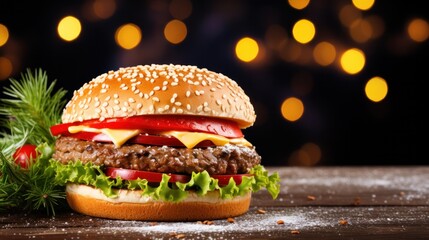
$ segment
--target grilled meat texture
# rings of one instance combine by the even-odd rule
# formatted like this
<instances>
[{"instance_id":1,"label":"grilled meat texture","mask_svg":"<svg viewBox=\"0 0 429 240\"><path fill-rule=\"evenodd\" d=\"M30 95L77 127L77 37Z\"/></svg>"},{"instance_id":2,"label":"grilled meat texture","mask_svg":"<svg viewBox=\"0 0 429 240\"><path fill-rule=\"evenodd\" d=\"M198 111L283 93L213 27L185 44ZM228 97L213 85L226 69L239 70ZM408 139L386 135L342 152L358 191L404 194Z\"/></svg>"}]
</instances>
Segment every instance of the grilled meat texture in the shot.
<instances>
[{"instance_id":1,"label":"grilled meat texture","mask_svg":"<svg viewBox=\"0 0 429 240\"><path fill-rule=\"evenodd\" d=\"M81 140L71 137L61 136L56 142L53 158L62 163L66 164L70 161L80 160L84 163L91 162L97 165L102 165L109 167L121 168L164 173L175 173L190 174L193 172L201 172L205 170L210 174L237 174L248 173L252 167L261 163L261 157L256 151L254 147L247 147L228 144L224 146L218 146L192 149L163 146L152 146L137 144L125 144L118 148L113 143L104 143Z\"/></svg>"}]
</instances>

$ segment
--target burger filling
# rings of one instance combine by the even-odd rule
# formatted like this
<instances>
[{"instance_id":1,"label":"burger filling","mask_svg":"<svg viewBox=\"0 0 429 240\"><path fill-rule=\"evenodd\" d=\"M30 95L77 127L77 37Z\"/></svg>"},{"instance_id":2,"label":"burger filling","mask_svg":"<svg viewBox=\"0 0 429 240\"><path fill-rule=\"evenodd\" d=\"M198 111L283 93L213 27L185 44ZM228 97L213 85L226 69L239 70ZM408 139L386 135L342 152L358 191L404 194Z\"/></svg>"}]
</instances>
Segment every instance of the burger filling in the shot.
<instances>
[{"instance_id":1,"label":"burger filling","mask_svg":"<svg viewBox=\"0 0 429 240\"><path fill-rule=\"evenodd\" d=\"M82 140L71 137L63 136L57 139L53 158L66 165L69 161L75 161L78 159L84 163L90 162L96 165L102 165L109 167L121 168L164 173L171 173L192 174L192 172L198 172L207 171L210 175L217 174L239 174L248 173L252 167L261 163L261 156L256 152L254 146L250 147L228 144L221 146L216 146L200 148L181 148L165 146L155 146L136 144L125 144L118 148L112 143L106 143Z\"/></svg>"}]
</instances>

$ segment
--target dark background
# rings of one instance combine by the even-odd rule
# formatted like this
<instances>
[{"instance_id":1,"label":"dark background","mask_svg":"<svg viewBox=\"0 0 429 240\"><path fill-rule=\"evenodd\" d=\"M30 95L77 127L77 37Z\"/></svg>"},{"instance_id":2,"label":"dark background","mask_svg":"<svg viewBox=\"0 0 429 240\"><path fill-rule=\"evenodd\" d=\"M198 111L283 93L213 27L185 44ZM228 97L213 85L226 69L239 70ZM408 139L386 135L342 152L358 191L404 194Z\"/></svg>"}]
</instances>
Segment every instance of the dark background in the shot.
<instances>
[{"instance_id":1,"label":"dark background","mask_svg":"<svg viewBox=\"0 0 429 240\"><path fill-rule=\"evenodd\" d=\"M116 13L108 19L97 21L85 18L84 7L92 1L21 1L1 0L0 5L0 22L8 27L10 35L9 42L0 49L0 55L14 56L15 65L12 78L18 78L25 69L41 68L46 71L51 80L58 79L57 86L67 89L69 99L73 91L93 78L109 70L115 70L120 67L140 64L165 63L190 64L225 74L238 82L249 96L256 109L257 119L254 126L243 131L246 138L255 145L265 165L303 165L289 158L306 143L313 143L320 147L322 158L313 165L418 165L427 163L426 106L426 87L428 79L428 41L421 43L412 43L405 41L407 24L412 18L419 17L428 20L428 12L423 1L377 1L371 10L362 12L362 16L375 15L384 21L384 32L380 37L365 43L356 43L350 37L348 31L340 22L338 17L339 9L352 1L312 1L305 10L292 9L286 0L270 1L192 1L192 14L184 20L188 30L187 38L179 45L169 44L162 36L164 25L173 18L168 10L170 1L117 1ZM357 47L366 53L366 67L357 75L348 75L336 67L330 67L286 61L266 48L266 56L261 63L241 63L235 56L234 49L236 42L244 36L250 36L263 42L267 28L274 23L282 26L292 40L291 30L294 23L301 18L311 19L316 26L315 42L326 40L347 48ZM117 46L113 37L117 27L131 21L142 29L142 41L136 49L129 51ZM82 24L82 31L78 39L72 42L64 42L56 35L56 27L59 20L66 15L72 15L79 18ZM366 81L374 76L382 76L390 86L387 97L379 103L369 102L363 91ZM305 105L304 117L295 122L286 121L281 116L280 107L283 100L291 96L299 97ZM308 88L308 94L302 94L296 89L303 81ZM8 85L6 80L0 82L0 86Z\"/></svg>"}]
</instances>

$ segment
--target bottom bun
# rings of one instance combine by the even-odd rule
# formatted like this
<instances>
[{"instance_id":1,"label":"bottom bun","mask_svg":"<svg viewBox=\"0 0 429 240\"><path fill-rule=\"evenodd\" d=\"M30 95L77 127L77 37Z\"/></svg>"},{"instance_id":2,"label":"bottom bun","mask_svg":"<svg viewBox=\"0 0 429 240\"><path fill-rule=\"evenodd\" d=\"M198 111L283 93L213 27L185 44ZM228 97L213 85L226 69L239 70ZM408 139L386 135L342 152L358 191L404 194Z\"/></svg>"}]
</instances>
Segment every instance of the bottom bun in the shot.
<instances>
[{"instance_id":1,"label":"bottom bun","mask_svg":"<svg viewBox=\"0 0 429 240\"><path fill-rule=\"evenodd\" d=\"M73 210L82 214L97 217L113 219L130 220L165 221L190 221L222 219L241 215L247 212L250 206L251 198L251 191L243 196L234 197L233 199L221 199L218 191L210 192L203 196L199 196L194 192L190 192L185 200L178 202L168 202L160 200L155 200L147 196L142 196L140 190L133 191L120 189L117 198L109 198L105 196L101 190L86 185L72 184L67 184L66 191L68 204Z\"/></svg>"}]
</instances>

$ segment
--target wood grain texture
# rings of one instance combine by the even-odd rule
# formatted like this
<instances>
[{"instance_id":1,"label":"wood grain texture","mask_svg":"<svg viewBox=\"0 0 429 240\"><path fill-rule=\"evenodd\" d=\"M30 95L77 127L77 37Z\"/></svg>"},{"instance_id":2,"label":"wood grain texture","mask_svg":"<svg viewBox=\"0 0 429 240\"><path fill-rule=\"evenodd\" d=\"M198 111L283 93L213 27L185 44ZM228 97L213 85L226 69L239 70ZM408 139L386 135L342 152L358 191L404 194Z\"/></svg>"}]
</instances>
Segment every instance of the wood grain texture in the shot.
<instances>
[{"instance_id":1,"label":"wood grain texture","mask_svg":"<svg viewBox=\"0 0 429 240\"><path fill-rule=\"evenodd\" d=\"M221 220L197 222L176 222L172 223L162 222L126 221L109 220L85 216L67 210L59 213L54 217L47 217L42 215L17 213L0 213L0 239L173 239L428 239L429 233L429 167L417 166L413 167L322 167L310 168L288 167L268 168L270 172L278 171L282 180L281 193L275 201L264 191L254 193L249 212L232 220Z\"/></svg>"}]
</instances>

